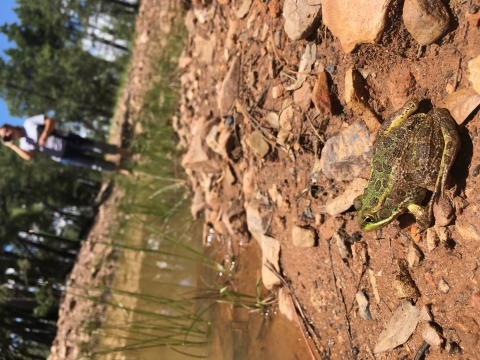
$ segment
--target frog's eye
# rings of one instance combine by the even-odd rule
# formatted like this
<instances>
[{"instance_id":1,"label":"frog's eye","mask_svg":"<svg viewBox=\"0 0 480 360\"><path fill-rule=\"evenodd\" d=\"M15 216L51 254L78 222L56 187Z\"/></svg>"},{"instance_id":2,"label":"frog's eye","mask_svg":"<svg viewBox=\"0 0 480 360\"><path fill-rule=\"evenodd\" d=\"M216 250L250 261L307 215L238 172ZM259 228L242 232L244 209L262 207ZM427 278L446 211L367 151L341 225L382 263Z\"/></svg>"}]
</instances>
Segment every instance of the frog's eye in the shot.
<instances>
[{"instance_id":1,"label":"frog's eye","mask_svg":"<svg viewBox=\"0 0 480 360\"><path fill-rule=\"evenodd\" d=\"M375 218L373 216L369 215L368 215L364 217L364 222L367 223L371 223L375 222Z\"/></svg>"},{"instance_id":2,"label":"frog's eye","mask_svg":"<svg viewBox=\"0 0 480 360\"><path fill-rule=\"evenodd\" d=\"M357 211L361 209L362 205L362 200L361 196L357 196L359 197L355 198L354 203L353 202L354 207Z\"/></svg>"},{"instance_id":3,"label":"frog's eye","mask_svg":"<svg viewBox=\"0 0 480 360\"><path fill-rule=\"evenodd\" d=\"M385 208L378 210L377 215L378 215L380 219L385 219L391 216L392 212L390 209Z\"/></svg>"}]
</instances>

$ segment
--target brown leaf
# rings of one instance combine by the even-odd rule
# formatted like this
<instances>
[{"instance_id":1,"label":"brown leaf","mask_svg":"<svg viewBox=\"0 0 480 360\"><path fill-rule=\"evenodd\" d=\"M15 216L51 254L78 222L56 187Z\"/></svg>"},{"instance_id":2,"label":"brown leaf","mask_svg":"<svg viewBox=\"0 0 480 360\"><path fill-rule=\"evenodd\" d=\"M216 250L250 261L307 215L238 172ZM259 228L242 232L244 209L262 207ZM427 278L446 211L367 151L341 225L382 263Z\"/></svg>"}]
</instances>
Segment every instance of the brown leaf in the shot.
<instances>
[{"instance_id":1,"label":"brown leaf","mask_svg":"<svg viewBox=\"0 0 480 360\"><path fill-rule=\"evenodd\" d=\"M314 87L312 94L312 100L317 110L321 114L328 115L332 115L331 106L330 92L329 90L326 72L323 71L319 73L318 79Z\"/></svg>"}]
</instances>

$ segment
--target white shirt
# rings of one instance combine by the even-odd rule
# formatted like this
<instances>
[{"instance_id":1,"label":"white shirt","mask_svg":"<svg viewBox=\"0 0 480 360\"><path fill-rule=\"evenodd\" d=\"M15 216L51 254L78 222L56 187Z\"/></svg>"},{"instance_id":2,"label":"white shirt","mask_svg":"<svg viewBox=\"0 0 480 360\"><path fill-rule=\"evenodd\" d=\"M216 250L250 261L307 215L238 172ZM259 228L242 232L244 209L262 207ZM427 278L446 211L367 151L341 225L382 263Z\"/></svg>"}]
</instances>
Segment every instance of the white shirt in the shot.
<instances>
[{"instance_id":1,"label":"white shirt","mask_svg":"<svg viewBox=\"0 0 480 360\"><path fill-rule=\"evenodd\" d=\"M39 147L38 142L38 135L37 127L45 124L45 115L36 115L38 116L31 117L25 120L23 127L24 133L24 137L20 138L19 148L27 152L32 151L37 151L45 154L54 160L59 162L65 151L66 145L66 140L60 137L50 135L47 139L44 147Z\"/></svg>"}]
</instances>

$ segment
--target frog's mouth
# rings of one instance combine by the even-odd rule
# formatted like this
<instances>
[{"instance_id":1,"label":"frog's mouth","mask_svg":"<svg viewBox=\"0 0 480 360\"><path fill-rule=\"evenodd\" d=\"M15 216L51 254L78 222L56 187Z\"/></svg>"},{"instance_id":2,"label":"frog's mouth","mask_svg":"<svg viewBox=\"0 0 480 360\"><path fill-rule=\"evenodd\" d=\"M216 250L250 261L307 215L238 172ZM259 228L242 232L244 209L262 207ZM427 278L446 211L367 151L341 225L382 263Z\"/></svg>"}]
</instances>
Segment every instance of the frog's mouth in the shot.
<instances>
[{"instance_id":1,"label":"frog's mouth","mask_svg":"<svg viewBox=\"0 0 480 360\"><path fill-rule=\"evenodd\" d=\"M378 214L379 212L375 213L365 212L359 213L358 222L361 229L366 232L373 231L390 223L404 211L392 211L390 215L380 218Z\"/></svg>"}]
</instances>

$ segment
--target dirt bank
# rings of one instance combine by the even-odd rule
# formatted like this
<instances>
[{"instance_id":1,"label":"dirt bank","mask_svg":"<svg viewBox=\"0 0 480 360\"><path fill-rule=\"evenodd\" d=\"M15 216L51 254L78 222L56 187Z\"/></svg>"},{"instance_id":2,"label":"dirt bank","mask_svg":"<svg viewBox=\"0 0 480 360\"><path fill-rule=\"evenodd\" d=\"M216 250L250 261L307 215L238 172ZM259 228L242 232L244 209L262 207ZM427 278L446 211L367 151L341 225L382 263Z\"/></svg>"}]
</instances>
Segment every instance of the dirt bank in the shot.
<instances>
[{"instance_id":1,"label":"dirt bank","mask_svg":"<svg viewBox=\"0 0 480 360\"><path fill-rule=\"evenodd\" d=\"M248 254L249 242L269 243L280 246L279 268L285 279L291 283L308 319L318 334L317 344L311 343L318 358L413 358L424 340L431 345L426 354L427 359L459 358L478 358L480 347L480 296L478 267L480 224L478 214L480 202L478 129L480 125L479 98L468 79L475 71L469 62L480 54L479 3L474 1L428 1L431 17L417 18L425 2L401 1L368 2L352 0L343 8L338 1L219 0L211 2L196 1L187 15L186 24L189 34L185 51L179 62L182 87L181 117L174 122L182 146L188 151L183 160L194 191L192 214L205 217L205 245L218 246L232 239L235 264ZM358 227L352 199L361 192L368 176L373 140L381 122L412 96L423 99L421 111L440 106L448 107L458 123L462 146L452 170L449 194L456 206L454 219L446 226L439 225L444 216L436 212L437 226L418 237L412 215L404 215L377 233L363 233ZM377 340L395 313L406 308L413 313L413 321L395 326L406 331L405 339L391 342ZM274 291L278 290L277 280L264 271L264 283ZM365 298L371 315L369 321L365 307L359 308Z\"/></svg>"}]
</instances>

